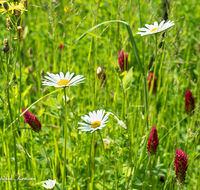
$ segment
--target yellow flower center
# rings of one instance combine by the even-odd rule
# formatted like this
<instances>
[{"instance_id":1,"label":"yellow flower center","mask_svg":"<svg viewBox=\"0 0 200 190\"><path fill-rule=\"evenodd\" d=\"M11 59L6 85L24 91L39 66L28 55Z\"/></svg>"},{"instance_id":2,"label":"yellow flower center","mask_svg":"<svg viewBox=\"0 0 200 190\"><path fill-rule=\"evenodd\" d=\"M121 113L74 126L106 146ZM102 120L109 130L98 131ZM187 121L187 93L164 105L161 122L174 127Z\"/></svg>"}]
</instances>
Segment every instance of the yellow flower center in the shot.
<instances>
[{"instance_id":1,"label":"yellow flower center","mask_svg":"<svg viewBox=\"0 0 200 190\"><path fill-rule=\"evenodd\" d=\"M57 84L57 85L62 86L63 85L67 86L68 84L70 85L71 84L70 81L66 79L61 79ZM69 83L70 83L70 84L69 84Z\"/></svg>"},{"instance_id":2,"label":"yellow flower center","mask_svg":"<svg viewBox=\"0 0 200 190\"><path fill-rule=\"evenodd\" d=\"M159 28L155 28L150 31L153 32Z\"/></svg>"},{"instance_id":3,"label":"yellow flower center","mask_svg":"<svg viewBox=\"0 0 200 190\"><path fill-rule=\"evenodd\" d=\"M101 124L101 122L99 121L94 121L91 125L92 128L96 128L100 126Z\"/></svg>"}]
</instances>

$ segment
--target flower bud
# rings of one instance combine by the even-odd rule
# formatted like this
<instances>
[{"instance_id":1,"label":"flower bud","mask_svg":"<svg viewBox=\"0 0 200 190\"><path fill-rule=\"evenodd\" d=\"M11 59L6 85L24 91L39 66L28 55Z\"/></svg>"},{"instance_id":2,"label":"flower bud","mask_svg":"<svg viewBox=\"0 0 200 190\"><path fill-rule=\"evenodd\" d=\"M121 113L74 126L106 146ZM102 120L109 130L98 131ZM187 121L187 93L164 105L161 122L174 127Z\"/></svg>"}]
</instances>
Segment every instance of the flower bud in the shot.
<instances>
[{"instance_id":1,"label":"flower bud","mask_svg":"<svg viewBox=\"0 0 200 190\"><path fill-rule=\"evenodd\" d=\"M8 39L4 39L4 42L3 40L4 46L3 51L4 53L8 53L9 51L9 46Z\"/></svg>"},{"instance_id":2,"label":"flower bud","mask_svg":"<svg viewBox=\"0 0 200 190\"><path fill-rule=\"evenodd\" d=\"M148 142L147 151L151 156L155 154L158 146L159 145L159 141L157 133L157 129L156 127L152 127L152 128L149 139L148 138Z\"/></svg>"},{"instance_id":3,"label":"flower bud","mask_svg":"<svg viewBox=\"0 0 200 190\"><path fill-rule=\"evenodd\" d=\"M64 48L64 45L62 44L60 44L59 48L61 52Z\"/></svg>"},{"instance_id":4,"label":"flower bud","mask_svg":"<svg viewBox=\"0 0 200 190\"><path fill-rule=\"evenodd\" d=\"M39 132L41 129L41 122L37 119L35 115L32 114L28 111L26 111L23 115L25 119L25 122L29 124L31 126L31 130L32 128L35 132ZM27 109L23 108L22 111L23 112Z\"/></svg>"},{"instance_id":5,"label":"flower bud","mask_svg":"<svg viewBox=\"0 0 200 190\"><path fill-rule=\"evenodd\" d=\"M151 88L151 82L152 84L154 74L153 73L149 73L148 77L147 81L148 79L148 87L150 91ZM153 93L156 93L157 85L157 80L155 76L154 80Z\"/></svg>"},{"instance_id":6,"label":"flower bud","mask_svg":"<svg viewBox=\"0 0 200 190\"><path fill-rule=\"evenodd\" d=\"M22 27L20 26L17 27L19 39L22 39L23 35L22 37Z\"/></svg>"},{"instance_id":7,"label":"flower bud","mask_svg":"<svg viewBox=\"0 0 200 190\"><path fill-rule=\"evenodd\" d=\"M3 5L4 9L8 10L9 8L9 6L7 2L3 2Z\"/></svg>"},{"instance_id":8,"label":"flower bud","mask_svg":"<svg viewBox=\"0 0 200 190\"><path fill-rule=\"evenodd\" d=\"M122 50L123 51L118 51L118 58L119 66L121 70L121 74L124 70L127 70L128 72L129 69L128 56L126 52Z\"/></svg>"},{"instance_id":9,"label":"flower bud","mask_svg":"<svg viewBox=\"0 0 200 190\"><path fill-rule=\"evenodd\" d=\"M122 120L118 120L118 124L123 128L126 130L127 130L127 126L125 124Z\"/></svg>"},{"instance_id":10,"label":"flower bud","mask_svg":"<svg viewBox=\"0 0 200 190\"><path fill-rule=\"evenodd\" d=\"M13 24L12 26L11 19L10 18L6 18L6 23L8 31L9 30L13 29Z\"/></svg>"},{"instance_id":11,"label":"flower bud","mask_svg":"<svg viewBox=\"0 0 200 190\"><path fill-rule=\"evenodd\" d=\"M106 84L107 80L106 75L102 68L103 67L98 66L97 68L97 72L96 72L99 79L102 80L101 82Z\"/></svg>"},{"instance_id":12,"label":"flower bud","mask_svg":"<svg viewBox=\"0 0 200 190\"><path fill-rule=\"evenodd\" d=\"M185 109L187 114L193 115L195 106L195 102L192 92L190 90L186 90L185 95Z\"/></svg>"}]
</instances>

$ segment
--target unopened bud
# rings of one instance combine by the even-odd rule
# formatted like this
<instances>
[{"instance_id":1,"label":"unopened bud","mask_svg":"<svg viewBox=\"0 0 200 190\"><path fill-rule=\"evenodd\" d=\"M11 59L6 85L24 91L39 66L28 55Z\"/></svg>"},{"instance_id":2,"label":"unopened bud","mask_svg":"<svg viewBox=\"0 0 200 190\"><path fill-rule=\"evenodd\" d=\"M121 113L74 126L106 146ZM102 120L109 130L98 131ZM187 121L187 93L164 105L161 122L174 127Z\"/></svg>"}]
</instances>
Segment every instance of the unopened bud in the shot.
<instances>
[{"instance_id":1,"label":"unopened bud","mask_svg":"<svg viewBox=\"0 0 200 190\"><path fill-rule=\"evenodd\" d=\"M126 130L127 130L127 126L125 124L122 120L118 120L118 124L123 128Z\"/></svg>"},{"instance_id":2,"label":"unopened bud","mask_svg":"<svg viewBox=\"0 0 200 190\"><path fill-rule=\"evenodd\" d=\"M22 39L22 27L20 26L17 27L19 39Z\"/></svg>"},{"instance_id":3,"label":"unopened bud","mask_svg":"<svg viewBox=\"0 0 200 190\"><path fill-rule=\"evenodd\" d=\"M4 39L3 43L4 43L5 46L8 46L8 39Z\"/></svg>"},{"instance_id":4,"label":"unopened bud","mask_svg":"<svg viewBox=\"0 0 200 190\"><path fill-rule=\"evenodd\" d=\"M97 75L100 75L102 71L102 67L98 66L97 69Z\"/></svg>"},{"instance_id":5,"label":"unopened bud","mask_svg":"<svg viewBox=\"0 0 200 190\"><path fill-rule=\"evenodd\" d=\"M4 39L3 44L4 42L4 46L3 51L4 53L8 53L9 51L8 39Z\"/></svg>"},{"instance_id":6,"label":"unopened bud","mask_svg":"<svg viewBox=\"0 0 200 190\"><path fill-rule=\"evenodd\" d=\"M3 5L4 9L8 10L9 8L9 6L7 2L3 2Z\"/></svg>"},{"instance_id":7,"label":"unopened bud","mask_svg":"<svg viewBox=\"0 0 200 190\"><path fill-rule=\"evenodd\" d=\"M44 69L42 69L40 73L41 76L44 76Z\"/></svg>"},{"instance_id":8,"label":"unopened bud","mask_svg":"<svg viewBox=\"0 0 200 190\"><path fill-rule=\"evenodd\" d=\"M12 26L11 19L10 18L6 18L6 23L8 31L9 30L13 29L13 24Z\"/></svg>"}]
</instances>

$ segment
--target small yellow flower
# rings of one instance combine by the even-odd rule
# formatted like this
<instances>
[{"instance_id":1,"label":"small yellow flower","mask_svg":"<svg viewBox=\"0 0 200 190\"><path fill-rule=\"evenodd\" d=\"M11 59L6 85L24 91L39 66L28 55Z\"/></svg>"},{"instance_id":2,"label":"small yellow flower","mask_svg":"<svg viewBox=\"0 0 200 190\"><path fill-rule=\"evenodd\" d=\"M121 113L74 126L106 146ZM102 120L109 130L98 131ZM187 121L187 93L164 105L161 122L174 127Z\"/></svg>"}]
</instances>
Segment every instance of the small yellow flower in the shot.
<instances>
[{"instance_id":1,"label":"small yellow flower","mask_svg":"<svg viewBox=\"0 0 200 190\"><path fill-rule=\"evenodd\" d=\"M5 1L0 1L0 4L4 5L0 8L0 14L2 11L2 14L4 14L8 12L11 12L11 14L14 14L16 10L17 11L22 11L20 12L25 11L27 11L23 4L21 3L17 4L19 3L9 3Z\"/></svg>"},{"instance_id":2,"label":"small yellow flower","mask_svg":"<svg viewBox=\"0 0 200 190\"><path fill-rule=\"evenodd\" d=\"M67 7L64 7L64 12L66 12L66 13L70 11L71 10Z\"/></svg>"}]
</instances>

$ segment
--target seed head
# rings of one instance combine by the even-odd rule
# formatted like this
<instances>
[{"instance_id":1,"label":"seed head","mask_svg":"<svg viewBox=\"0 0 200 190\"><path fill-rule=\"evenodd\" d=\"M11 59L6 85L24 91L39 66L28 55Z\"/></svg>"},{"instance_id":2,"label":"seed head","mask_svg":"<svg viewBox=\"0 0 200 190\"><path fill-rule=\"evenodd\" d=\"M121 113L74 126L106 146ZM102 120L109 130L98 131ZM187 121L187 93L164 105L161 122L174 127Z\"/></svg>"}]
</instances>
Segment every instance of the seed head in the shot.
<instances>
[{"instance_id":1,"label":"seed head","mask_svg":"<svg viewBox=\"0 0 200 190\"><path fill-rule=\"evenodd\" d=\"M159 141L157 133L157 129L156 127L152 127L152 128L149 139L148 138L148 142L147 151L151 156L155 154L158 146L159 145Z\"/></svg>"},{"instance_id":2,"label":"seed head","mask_svg":"<svg viewBox=\"0 0 200 190\"><path fill-rule=\"evenodd\" d=\"M29 124L31 126L31 130L32 128L35 132L39 132L41 129L41 122L37 119L35 115L32 114L28 111L26 111L23 116L24 116L25 120L25 122ZM23 108L22 111L23 112L27 109Z\"/></svg>"},{"instance_id":3,"label":"seed head","mask_svg":"<svg viewBox=\"0 0 200 190\"><path fill-rule=\"evenodd\" d=\"M150 91L152 80L153 82L153 78L154 74L153 73L149 73L148 78L148 87ZM157 80L155 75L154 82L153 93L156 93L157 85Z\"/></svg>"},{"instance_id":4,"label":"seed head","mask_svg":"<svg viewBox=\"0 0 200 190\"><path fill-rule=\"evenodd\" d=\"M121 70L121 74L124 70L127 70L128 72L129 69L128 56L126 52L122 50L123 51L118 51L118 58L119 66Z\"/></svg>"},{"instance_id":5,"label":"seed head","mask_svg":"<svg viewBox=\"0 0 200 190\"><path fill-rule=\"evenodd\" d=\"M195 102L192 92L190 90L186 90L185 95L185 109L187 114L189 115L193 115L195 106Z\"/></svg>"},{"instance_id":6,"label":"seed head","mask_svg":"<svg viewBox=\"0 0 200 190\"><path fill-rule=\"evenodd\" d=\"M176 169L175 171L176 177L176 181L178 184L179 185L183 185L185 183L186 173L188 166L187 155L180 149L179 151L177 148L176 153L174 168Z\"/></svg>"}]
</instances>

